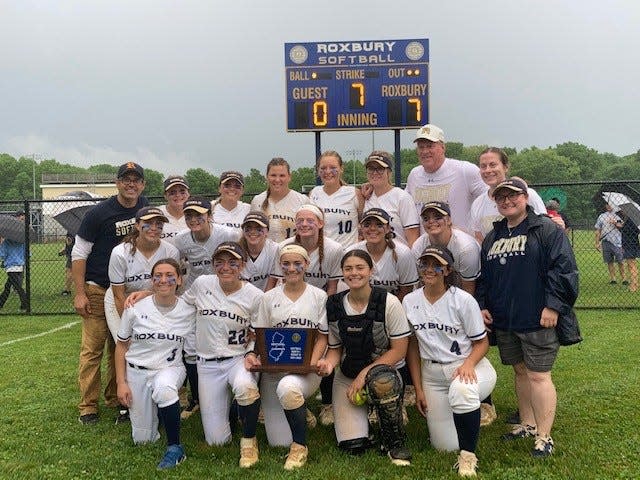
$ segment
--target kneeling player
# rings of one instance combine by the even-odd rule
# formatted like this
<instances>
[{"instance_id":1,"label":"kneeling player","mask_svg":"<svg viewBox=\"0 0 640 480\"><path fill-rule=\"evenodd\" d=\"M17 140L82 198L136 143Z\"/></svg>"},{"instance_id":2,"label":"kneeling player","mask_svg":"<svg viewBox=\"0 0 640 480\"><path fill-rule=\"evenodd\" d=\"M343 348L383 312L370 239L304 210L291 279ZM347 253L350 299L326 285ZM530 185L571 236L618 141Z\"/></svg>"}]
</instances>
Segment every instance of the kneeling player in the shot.
<instances>
[{"instance_id":1,"label":"kneeling player","mask_svg":"<svg viewBox=\"0 0 640 480\"><path fill-rule=\"evenodd\" d=\"M153 288L153 295L142 300L124 311L117 335L116 356L116 372L118 400L129 409L133 439L136 444L156 441L159 437L158 420L159 415L166 430L168 447L164 456L158 465L158 469L174 468L185 459L184 449L180 442L180 409L178 391L186 376L181 354L187 336L193 336L195 328L195 309L176 296L176 290L182 281L178 262L173 259L163 259L156 262L151 271Z\"/></svg>"},{"instance_id":2,"label":"kneeling player","mask_svg":"<svg viewBox=\"0 0 640 480\"><path fill-rule=\"evenodd\" d=\"M402 417L403 383L397 368L403 366L409 337L411 333L405 314L397 297L380 288L370 286L373 264L371 257L365 250L354 249L343 256L341 263L344 280L350 289L329 297L327 304L327 313L329 328L329 349L325 359L317 362L320 375L328 375L339 365L333 385L334 426L339 447L348 453L359 454L370 446L368 412L360 397L364 388L369 402L377 412L380 428L381 446L395 465L406 466L410 464L411 455L405 444L405 435Z\"/></svg>"},{"instance_id":3,"label":"kneeling player","mask_svg":"<svg viewBox=\"0 0 640 480\"><path fill-rule=\"evenodd\" d=\"M412 292L403 299L403 306L415 334L410 340L407 361L416 390L416 407L427 419L430 440L435 449L450 451L460 449L457 465L459 476L476 476L477 459L475 453L479 435L481 411L479 402L492 392L496 382L496 372L485 356L489 346L484 324L477 302L470 294L456 286L457 273L453 268L453 257L447 248L427 247L418 258L418 271L424 284L422 289Z\"/></svg>"}]
</instances>

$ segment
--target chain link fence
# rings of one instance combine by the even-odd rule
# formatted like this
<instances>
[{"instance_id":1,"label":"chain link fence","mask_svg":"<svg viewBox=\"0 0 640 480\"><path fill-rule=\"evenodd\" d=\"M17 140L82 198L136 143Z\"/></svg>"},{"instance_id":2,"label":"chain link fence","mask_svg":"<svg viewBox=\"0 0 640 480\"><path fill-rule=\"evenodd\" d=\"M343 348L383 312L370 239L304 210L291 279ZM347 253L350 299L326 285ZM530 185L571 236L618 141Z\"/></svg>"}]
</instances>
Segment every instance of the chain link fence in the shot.
<instances>
[{"instance_id":1,"label":"chain link fence","mask_svg":"<svg viewBox=\"0 0 640 480\"><path fill-rule=\"evenodd\" d=\"M100 199L96 198L58 199L52 200L0 202L0 236L6 238L13 236L24 239L25 264L23 274L23 285L26 297L26 305L22 305L21 298L12 286L0 310L0 315L17 314L22 312L38 315L67 314L74 313L73 302L73 288L66 283L68 273L66 268L68 259L65 250L67 232L74 233L71 223L75 214L78 219ZM633 292L629 290L630 285L623 284L617 265L615 265L617 284L611 284L607 266L603 260L602 253L595 248L595 222L607 202L617 209L622 210L627 218L640 224L640 181L624 181L620 182L584 182L569 184L554 184L532 185L545 200L556 198L560 204L560 211L568 217L569 227L567 233L574 250L580 272L580 294L576 306L583 308L640 308L640 291ZM8 283L8 273L4 267L0 273L0 289L6 290ZM165 203L163 197L152 197L148 199L153 206ZM627 262L634 264L634 259L624 262L625 279L631 283ZM24 222L15 227L15 221L22 222L15 216L20 213L25 213ZM250 201L252 194L247 194L244 201Z\"/></svg>"}]
</instances>

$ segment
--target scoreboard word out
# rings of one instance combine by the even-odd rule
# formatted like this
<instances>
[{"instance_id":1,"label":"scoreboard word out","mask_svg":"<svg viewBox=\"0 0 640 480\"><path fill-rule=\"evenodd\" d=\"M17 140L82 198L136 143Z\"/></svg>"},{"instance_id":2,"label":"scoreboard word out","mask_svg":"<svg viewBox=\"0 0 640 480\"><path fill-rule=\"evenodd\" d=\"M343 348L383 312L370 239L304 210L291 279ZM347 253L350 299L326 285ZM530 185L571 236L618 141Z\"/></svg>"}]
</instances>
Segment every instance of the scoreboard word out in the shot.
<instances>
[{"instance_id":1,"label":"scoreboard word out","mask_svg":"<svg viewBox=\"0 0 640 480\"><path fill-rule=\"evenodd\" d=\"M285 43L285 58L287 107L287 131L358 130L411 128L429 123L428 112L428 90L429 39L410 39L406 40L387 40L305 43Z\"/></svg>"}]
</instances>

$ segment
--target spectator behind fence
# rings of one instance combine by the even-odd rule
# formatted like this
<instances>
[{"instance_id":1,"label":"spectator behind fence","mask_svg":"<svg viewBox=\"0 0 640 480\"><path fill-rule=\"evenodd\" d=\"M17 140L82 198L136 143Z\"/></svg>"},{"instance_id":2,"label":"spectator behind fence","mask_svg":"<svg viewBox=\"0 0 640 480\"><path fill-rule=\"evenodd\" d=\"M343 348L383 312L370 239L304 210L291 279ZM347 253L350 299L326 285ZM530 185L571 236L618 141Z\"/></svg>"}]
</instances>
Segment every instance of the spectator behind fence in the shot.
<instances>
[{"instance_id":1,"label":"spectator behind fence","mask_svg":"<svg viewBox=\"0 0 640 480\"><path fill-rule=\"evenodd\" d=\"M20 298L20 311L26 311L28 302L26 293L22 286L24 265L25 265L25 243L19 242L0 237L0 260L2 260L4 268L7 274L7 279L4 286L4 289L0 295L0 309L3 307L9 296L12 287L18 294ZM20 220L24 220L24 214L20 212L17 216Z\"/></svg>"},{"instance_id":2,"label":"spectator behind fence","mask_svg":"<svg viewBox=\"0 0 640 480\"><path fill-rule=\"evenodd\" d=\"M71 256L74 244L75 244L75 237L67 231L65 238L65 244L63 248L58 252L58 256L63 256L66 258L65 263L65 280L64 289L61 293L62 296L70 296L73 283L73 279L71 267L72 267L72 256Z\"/></svg>"},{"instance_id":3,"label":"spectator behind fence","mask_svg":"<svg viewBox=\"0 0 640 480\"><path fill-rule=\"evenodd\" d=\"M629 291L633 292L637 291L638 283L637 259L640 255L640 244L638 236L639 232L638 226L621 210L617 213L623 222L621 230L623 254L623 258L627 268L627 274L630 282Z\"/></svg>"},{"instance_id":4,"label":"spectator behind fence","mask_svg":"<svg viewBox=\"0 0 640 480\"><path fill-rule=\"evenodd\" d=\"M617 283L614 263L618 263L617 264L623 286L628 284L625 274L623 262L622 235L620 231L623 224L621 218L613 212L613 207L607 203L605 208L605 212L601 213L597 219L595 226L595 248L602 252L604 261L607 265L610 279L609 283L613 285Z\"/></svg>"}]
</instances>

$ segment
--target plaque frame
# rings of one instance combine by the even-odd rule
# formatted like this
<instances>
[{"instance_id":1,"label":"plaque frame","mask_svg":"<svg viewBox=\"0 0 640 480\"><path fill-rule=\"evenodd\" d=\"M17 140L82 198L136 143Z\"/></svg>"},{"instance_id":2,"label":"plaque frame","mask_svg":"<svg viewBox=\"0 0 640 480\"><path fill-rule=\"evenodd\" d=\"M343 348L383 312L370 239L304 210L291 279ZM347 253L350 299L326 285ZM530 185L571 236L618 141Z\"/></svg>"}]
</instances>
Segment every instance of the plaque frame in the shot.
<instances>
[{"instance_id":1,"label":"plaque frame","mask_svg":"<svg viewBox=\"0 0 640 480\"><path fill-rule=\"evenodd\" d=\"M318 331L314 328L263 328L259 327L255 329L256 338L254 351L260 358L262 365L250 368L252 372L282 373L280 372L304 374L317 371L315 366L310 366L310 362ZM281 362L273 359L268 353L269 349L267 346L267 335L275 332L285 337L285 344L290 345L293 340L290 339L297 334L304 338L303 352L302 362L289 363L284 361ZM304 331L306 335L299 335Z\"/></svg>"}]
</instances>

